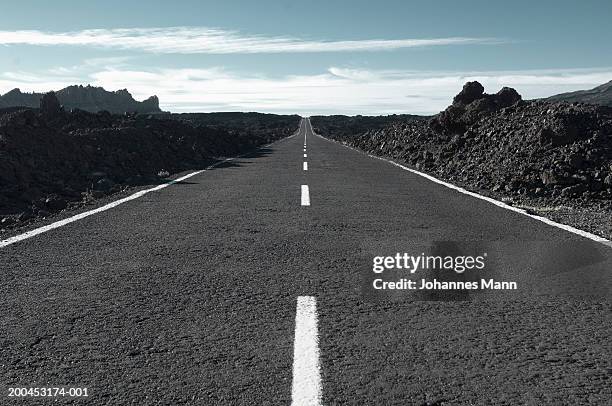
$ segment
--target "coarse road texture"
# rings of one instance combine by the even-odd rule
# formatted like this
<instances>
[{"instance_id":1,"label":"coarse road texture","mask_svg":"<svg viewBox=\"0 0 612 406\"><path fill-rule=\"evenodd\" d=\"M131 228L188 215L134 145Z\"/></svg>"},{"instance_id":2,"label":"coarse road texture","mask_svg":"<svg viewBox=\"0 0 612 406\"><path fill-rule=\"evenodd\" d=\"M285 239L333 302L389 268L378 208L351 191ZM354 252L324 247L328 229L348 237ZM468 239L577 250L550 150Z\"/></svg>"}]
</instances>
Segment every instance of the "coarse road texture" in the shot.
<instances>
[{"instance_id":1,"label":"coarse road texture","mask_svg":"<svg viewBox=\"0 0 612 406\"><path fill-rule=\"evenodd\" d=\"M508 300L417 300L408 295L377 298L364 294L364 282L371 273L372 257L408 251L435 241L492 241L499 244L537 241L565 247L577 246L585 253L587 265L556 272L536 263L529 269L529 250L508 255L507 261L525 261L536 285L546 293L547 282L559 289L585 281L600 287L609 282L612 257L610 248L450 189L312 134L308 120L304 120L297 135L153 193L48 232L0 249L0 386L1 404L9 404L8 387L88 387L89 399L58 399L59 403L119 405L138 404L277 405L319 403L327 405L519 404L540 405L612 404L611 309L610 300L572 298L562 295L519 295ZM18 399L19 404L42 404L42 399Z\"/></svg>"}]
</instances>

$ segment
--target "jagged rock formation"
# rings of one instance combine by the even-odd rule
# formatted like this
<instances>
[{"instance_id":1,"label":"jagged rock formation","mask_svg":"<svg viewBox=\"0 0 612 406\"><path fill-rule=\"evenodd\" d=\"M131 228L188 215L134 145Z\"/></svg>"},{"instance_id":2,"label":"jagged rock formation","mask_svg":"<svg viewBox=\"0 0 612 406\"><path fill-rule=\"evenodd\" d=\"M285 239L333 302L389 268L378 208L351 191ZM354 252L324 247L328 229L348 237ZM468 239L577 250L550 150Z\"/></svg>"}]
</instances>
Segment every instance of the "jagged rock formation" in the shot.
<instances>
[{"instance_id":1,"label":"jagged rock formation","mask_svg":"<svg viewBox=\"0 0 612 406\"><path fill-rule=\"evenodd\" d=\"M54 92L50 92L42 96L40 100L40 111L42 115L46 118L51 118L59 114L62 110L60 103L56 96Z\"/></svg>"},{"instance_id":2,"label":"jagged rock formation","mask_svg":"<svg viewBox=\"0 0 612 406\"><path fill-rule=\"evenodd\" d=\"M544 100L554 102L564 101L567 102L580 102L608 106L612 107L612 81L606 83L589 90L584 90L560 94L550 97Z\"/></svg>"},{"instance_id":3,"label":"jagged rock formation","mask_svg":"<svg viewBox=\"0 0 612 406\"><path fill-rule=\"evenodd\" d=\"M111 92L99 87L77 85L73 86L69 86L54 93L65 110L78 109L91 112L108 111L112 113L121 114L128 112L145 113L156 113L160 112L158 96L152 96L141 102L134 100L131 94L125 89ZM18 89L14 89L0 97L0 108L21 106L34 108L38 107L43 94L37 93L23 93Z\"/></svg>"}]
</instances>

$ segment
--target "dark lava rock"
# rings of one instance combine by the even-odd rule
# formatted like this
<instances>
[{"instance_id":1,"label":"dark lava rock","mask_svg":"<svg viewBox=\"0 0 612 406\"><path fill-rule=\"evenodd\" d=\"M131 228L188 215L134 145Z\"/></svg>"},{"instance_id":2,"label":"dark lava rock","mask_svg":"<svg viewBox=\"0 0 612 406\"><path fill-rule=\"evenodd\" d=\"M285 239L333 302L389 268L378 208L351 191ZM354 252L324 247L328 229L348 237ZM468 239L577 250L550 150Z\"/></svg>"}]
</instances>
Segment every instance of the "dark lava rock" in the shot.
<instances>
[{"instance_id":1,"label":"dark lava rock","mask_svg":"<svg viewBox=\"0 0 612 406\"><path fill-rule=\"evenodd\" d=\"M28 221L29 220L35 217L35 213L30 209L26 209L28 210L22 212L17 215L17 221L22 222Z\"/></svg>"},{"instance_id":2,"label":"dark lava rock","mask_svg":"<svg viewBox=\"0 0 612 406\"><path fill-rule=\"evenodd\" d=\"M441 178L481 191L486 190L507 196L534 196L545 199L611 199L612 179L612 108L576 103L553 103L541 101L522 101L521 97L514 89L504 88L495 94L486 94L478 83L469 82L455 98L452 105L432 118L404 117L388 117L386 125L369 126L373 118L351 118L351 131L341 130L347 123L338 117L311 117L315 131L372 154L386 156L407 163Z\"/></svg>"},{"instance_id":3,"label":"dark lava rock","mask_svg":"<svg viewBox=\"0 0 612 406\"><path fill-rule=\"evenodd\" d=\"M572 167L576 169L580 169L584 164L585 163L585 159L583 155L574 153L575 154L571 154L568 158L568 162Z\"/></svg>"},{"instance_id":4,"label":"dark lava rock","mask_svg":"<svg viewBox=\"0 0 612 406\"><path fill-rule=\"evenodd\" d=\"M217 157L236 155L293 134L298 126L300 117L249 113L192 114L186 121L183 115L156 116L149 118L136 115L114 115L107 112L93 113L77 109L65 113L53 93L43 96L40 110L23 109L9 110L0 115L0 218L13 218L20 221L58 211L70 206L123 189L121 184L159 184L158 174L169 174L184 170L204 167Z\"/></svg>"},{"instance_id":5,"label":"dark lava rock","mask_svg":"<svg viewBox=\"0 0 612 406\"><path fill-rule=\"evenodd\" d=\"M46 198L43 202L44 206L48 209L52 211L58 211L64 209L67 205L67 200L63 198L56 195L51 195Z\"/></svg>"},{"instance_id":6,"label":"dark lava rock","mask_svg":"<svg viewBox=\"0 0 612 406\"><path fill-rule=\"evenodd\" d=\"M94 183L94 190L102 192L108 192L112 189L115 184L113 181L107 178L104 178L100 179Z\"/></svg>"},{"instance_id":7,"label":"dark lava rock","mask_svg":"<svg viewBox=\"0 0 612 406\"><path fill-rule=\"evenodd\" d=\"M463 133L472 125L476 123L482 118L488 115L498 112L500 109L512 106L522 100L520 94L514 89L507 87L502 88L497 94L485 94L483 86L478 82L466 82L461 92L454 97L453 103L430 122L430 127L434 130L440 132L445 132L448 134Z\"/></svg>"},{"instance_id":8,"label":"dark lava rock","mask_svg":"<svg viewBox=\"0 0 612 406\"><path fill-rule=\"evenodd\" d=\"M588 190L588 186L584 184L580 183L575 185L566 187L567 188L562 189L561 194L562 196L567 197L572 197L580 195Z\"/></svg>"},{"instance_id":9,"label":"dark lava rock","mask_svg":"<svg viewBox=\"0 0 612 406\"><path fill-rule=\"evenodd\" d=\"M551 171L546 171L541 174L541 180L544 185L553 185L561 183L558 175Z\"/></svg>"},{"instance_id":10,"label":"dark lava rock","mask_svg":"<svg viewBox=\"0 0 612 406\"><path fill-rule=\"evenodd\" d=\"M58 115L61 111L61 106L54 92L50 92L43 95L40 101L40 110L43 115L47 117L52 117Z\"/></svg>"},{"instance_id":11,"label":"dark lava rock","mask_svg":"<svg viewBox=\"0 0 612 406\"><path fill-rule=\"evenodd\" d=\"M460 93L455 96L453 100L453 105L462 104L468 104L482 97L484 93L484 88L477 80L472 82L467 82L463 87Z\"/></svg>"},{"instance_id":12,"label":"dark lava rock","mask_svg":"<svg viewBox=\"0 0 612 406\"><path fill-rule=\"evenodd\" d=\"M0 221L0 228L4 228L9 227L16 223L17 221L15 217L13 216L4 216Z\"/></svg>"},{"instance_id":13,"label":"dark lava rock","mask_svg":"<svg viewBox=\"0 0 612 406\"><path fill-rule=\"evenodd\" d=\"M548 127L543 127L545 128L540 128L538 131L538 138L541 144L545 145L551 143L554 138L555 138L556 134Z\"/></svg>"},{"instance_id":14,"label":"dark lava rock","mask_svg":"<svg viewBox=\"0 0 612 406\"><path fill-rule=\"evenodd\" d=\"M515 89L508 87L504 87L495 95L495 99L497 102L498 106L503 107L508 107L513 105L522 100L521 96Z\"/></svg>"}]
</instances>

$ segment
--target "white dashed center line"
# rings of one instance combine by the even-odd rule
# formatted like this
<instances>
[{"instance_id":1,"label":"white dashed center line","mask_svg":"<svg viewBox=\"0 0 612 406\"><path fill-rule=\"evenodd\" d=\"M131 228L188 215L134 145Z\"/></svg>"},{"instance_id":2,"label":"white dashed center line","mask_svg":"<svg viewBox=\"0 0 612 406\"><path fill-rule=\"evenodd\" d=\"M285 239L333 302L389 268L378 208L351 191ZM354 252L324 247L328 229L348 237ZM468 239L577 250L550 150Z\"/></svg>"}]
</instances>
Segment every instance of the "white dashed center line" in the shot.
<instances>
[{"instance_id":1,"label":"white dashed center line","mask_svg":"<svg viewBox=\"0 0 612 406\"><path fill-rule=\"evenodd\" d=\"M304 162L303 165L303 170L306 171L308 170L308 166L307 162Z\"/></svg>"},{"instance_id":2,"label":"white dashed center line","mask_svg":"<svg viewBox=\"0 0 612 406\"><path fill-rule=\"evenodd\" d=\"M317 319L316 302L316 298L311 296L299 296L297 300L294 348L292 394L292 405L297 406L317 406L321 405L322 391L319 357Z\"/></svg>"},{"instance_id":3,"label":"white dashed center line","mask_svg":"<svg viewBox=\"0 0 612 406\"><path fill-rule=\"evenodd\" d=\"M301 185L301 205L304 206L310 206L309 188L308 185Z\"/></svg>"},{"instance_id":4,"label":"white dashed center line","mask_svg":"<svg viewBox=\"0 0 612 406\"><path fill-rule=\"evenodd\" d=\"M307 156L306 152L305 154L304 152L304 158L308 157Z\"/></svg>"}]
</instances>

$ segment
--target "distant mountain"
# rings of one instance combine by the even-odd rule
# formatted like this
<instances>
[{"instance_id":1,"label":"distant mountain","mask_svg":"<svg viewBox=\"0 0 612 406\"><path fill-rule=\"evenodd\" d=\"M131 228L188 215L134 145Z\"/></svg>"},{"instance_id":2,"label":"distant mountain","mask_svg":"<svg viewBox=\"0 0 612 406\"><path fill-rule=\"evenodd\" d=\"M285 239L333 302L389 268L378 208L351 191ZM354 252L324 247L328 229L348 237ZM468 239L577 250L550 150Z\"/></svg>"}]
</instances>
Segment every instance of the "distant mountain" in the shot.
<instances>
[{"instance_id":1,"label":"distant mountain","mask_svg":"<svg viewBox=\"0 0 612 406\"><path fill-rule=\"evenodd\" d=\"M4 108L11 107L21 106L30 107L39 107L40 99L42 96L42 94L30 93L23 93L17 88L10 91L4 95L0 97L0 107Z\"/></svg>"},{"instance_id":2,"label":"distant mountain","mask_svg":"<svg viewBox=\"0 0 612 406\"><path fill-rule=\"evenodd\" d=\"M76 108L92 112L97 112L103 110L119 114L127 112L150 113L160 112L158 96L152 96L141 102L136 101L126 89L115 91L107 91L101 87L76 85L70 86L55 92L58 99L67 111ZM4 108L17 106L34 107L39 107L40 99L43 93L23 93L18 89L14 89L0 97L0 108Z\"/></svg>"},{"instance_id":3,"label":"distant mountain","mask_svg":"<svg viewBox=\"0 0 612 406\"><path fill-rule=\"evenodd\" d=\"M612 107L612 81L611 81L589 90L584 90L559 94L546 99L544 100L551 101L582 102L592 104L603 105Z\"/></svg>"}]
</instances>

